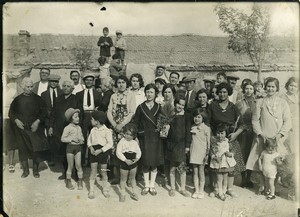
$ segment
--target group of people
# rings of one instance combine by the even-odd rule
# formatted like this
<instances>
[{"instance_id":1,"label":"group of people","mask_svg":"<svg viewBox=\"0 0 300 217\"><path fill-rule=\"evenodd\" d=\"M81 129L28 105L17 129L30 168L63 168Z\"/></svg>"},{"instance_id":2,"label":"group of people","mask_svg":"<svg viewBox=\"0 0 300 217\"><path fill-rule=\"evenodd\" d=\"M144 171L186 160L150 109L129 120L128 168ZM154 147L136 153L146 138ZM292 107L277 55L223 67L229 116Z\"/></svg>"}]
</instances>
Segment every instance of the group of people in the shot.
<instances>
[{"instance_id":1,"label":"group of people","mask_svg":"<svg viewBox=\"0 0 300 217\"><path fill-rule=\"evenodd\" d=\"M285 164L285 159L299 151L294 138L299 128L294 120L293 125L290 117L298 118L298 80L294 77L289 78L285 85L286 94L279 94L279 79L272 77L266 78L264 82L253 82L249 79L244 79L239 90L236 85L239 78L221 72L217 74L216 80L208 79L203 80L205 88L195 91L196 77L188 76L179 81L180 76L179 72L171 72L167 78L164 66L157 66L155 81L145 85L142 75L138 73L132 74L129 78L124 75L114 76L95 77L95 73L86 72L81 75L79 71L74 70L70 71L70 80L62 81L62 89L59 84L60 76L50 73L49 69L40 69L40 81L35 83L29 78L24 78L21 84L23 92L14 99L9 110L10 127L8 131L9 138L9 157L13 156L12 151L18 149L23 172L21 178L29 176L28 158L33 160L33 176L39 179L39 163L46 159L50 167L54 165L58 155L64 156L62 174L58 179L65 179L67 189L75 189L71 179L74 163L78 180L78 190L83 189L83 166L90 166L89 189L88 198L95 198L95 181L99 165L101 178L103 185L102 192L105 197L110 197L110 184L120 184L120 203L125 201L126 184L131 187L130 197L134 200L139 199L136 187L136 177L143 177L142 195L157 195L155 184L158 171L165 179L164 185L170 185L169 196L173 197L176 193L176 170L179 174L180 180L179 194L196 199L204 198L205 175L208 174L211 190L209 196L216 197L224 201L228 196L237 197L233 185L235 176L241 173L242 179L241 187L252 188L251 172L259 177L257 193L265 195L268 200L275 199L275 183L280 182L283 177L277 172L279 167ZM186 189L186 175L189 170L193 170L193 179L195 190L191 195ZM14 172L13 160L9 160L9 171ZM108 176L108 171L112 171L113 175Z\"/></svg>"}]
</instances>

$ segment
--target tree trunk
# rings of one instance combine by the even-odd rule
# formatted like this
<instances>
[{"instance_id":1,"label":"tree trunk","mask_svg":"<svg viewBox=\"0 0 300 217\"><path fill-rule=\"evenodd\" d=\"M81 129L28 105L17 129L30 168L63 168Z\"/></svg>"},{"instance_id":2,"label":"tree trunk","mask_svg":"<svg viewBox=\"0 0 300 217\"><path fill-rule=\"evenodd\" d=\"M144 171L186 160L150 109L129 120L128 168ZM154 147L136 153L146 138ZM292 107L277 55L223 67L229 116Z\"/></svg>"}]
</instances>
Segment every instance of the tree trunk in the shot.
<instances>
[{"instance_id":1,"label":"tree trunk","mask_svg":"<svg viewBox=\"0 0 300 217\"><path fill-rule=\"evenodd\" d=\"M261 68L259 65L258 70L257 77L257 81L261 81L262 83L261 72Z\"/></svg>"}]
</instances>

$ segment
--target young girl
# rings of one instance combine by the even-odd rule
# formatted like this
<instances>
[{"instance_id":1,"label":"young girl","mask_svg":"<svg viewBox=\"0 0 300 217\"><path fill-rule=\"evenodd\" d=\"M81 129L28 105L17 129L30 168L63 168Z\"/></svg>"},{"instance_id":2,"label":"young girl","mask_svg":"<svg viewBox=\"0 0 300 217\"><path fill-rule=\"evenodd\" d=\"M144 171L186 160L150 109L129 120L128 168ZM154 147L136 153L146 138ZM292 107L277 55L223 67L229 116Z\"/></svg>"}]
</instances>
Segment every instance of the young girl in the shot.
<instances>
[{"instance_id":1,"label":"young girl","mask_svg":"<svg viewBox=\"0 0 300 217\"><path fill-rule=\"evenodd\" d=\"M146 101L139 105L136 111L134 118L134 123L136 123L138 130L138 137L140 144L141 150L143 154L141 158L142 161L145 186L141 193L143 196L149 193L154 196L158 194L155 188L155 183L157 172L157 166L162 165L164 162L163 149L162 142L160 138L159 131L157 127L157 121L160 109L160 106L154 101L158 93L158 90L154 84L147 84L144 90L146 98Z\"/></svg>"},{"instance_id":2,"label":"young girl","mask_svg":"<svg viewBox=\"0 0 300 217\"><path fill-rule=\"evenodd\" d=\"M79 114L80 110L78 109L70 108L66 110L65 115L66 119L71 123L65 127L61 138L61 142L66 143L67 143L66 153L67 157L68 167L66 174L66 187L71 190L75 189L74 188L71 181L71 174L73 169L74 163L74 157L75 159L75 164L79 180L78 181L78 190L82 190L83 188L83 183L82 179L83 177L83 173L81 163L81 145L84 144L84 139L81 128L79 125Z\"/></svg>"},{"instance_id":3,"label":"young girl","mask_svg":"<svg viewBox=\"0 0 300 217\"><path fill-rule=\"evenodd\" d=\"M121 178L120 183L120 194L121 192L120 198L120 202L125 202L125 184L129 174L129 182L131 183L132 191L131 197L132 199L137 201L138 197L135 190L136 186L136 180L135 180L137 169L137 163L139 160L141 156L141 151L137 141L133 139L135 139L137 135L137 129L135 125L130 123L126 125L125 125L123 129L123 134L124 138L121 139L117 145L116 154L118 158L121 162L120 169Z\"/></svg>"},{"instance_id":4,"label":"young girl","mask_svg":"<svg viewBox=\"0 0 300 217\"><path fill-rule=\"evenodd\" d=\"M190 163L193 164L193 176L195 191L191 198L198 199L204 198L204 194L205 176L204 170L205 164L207 164L210 147L210 143L211 131L209 127L204 124L205 119L206 121L207 115L202 109L198 108L193 112L194 124L191 129L192 136L192 140L190 150Z\"/></svg>"},{"instance_id":5,"label":"young girl","mask_svg":"<svg viewBox=\"0 0 300 217\"><path fill-rule=\"evenodd\" d=\"M233 153L230 152L228 139L226 137L226 132L227 128L226 125L220 124L219 124L216 129L216 139L212 139L211 148L211 156L210 167L215 170L217 178L217 192L218 192L216 196L217 197L222 200L225 201L226 198L225 193L227 192L228 184L227 186L228 180L228 173L234 171L234 167L236 164L236 162L233 156Z\"/></svg>"},{"instance_id":6,"label":"young girl","mask_svg":"<svg viewBox=\"0 0 300 217\"><path fill-rule=\"evenodd\" d=\"M103 184L103 194L106 198L110 197L109 190L109 186L107 172L107 167L108 159L111 149L113 145L112 131L107 128L105 124L107 120L107 117L105 113L101 111L94 111L91 115L91 123L93 127L90 133L87 141L87 145L90 150L91 155L90 156L91 169L90 176L90 188L88 196L91 200L95 198L94 189L94 185L97 172L98 162L100 165L101 170L100 173L102 178Z\"/></svg>"},{"instance_id":7,"label":"young girl","mask_svg":"<svg viewBox=\"0 0 300 217\"><path fill-rule=\"evenodd\" d=\"M188 197L191 195L185 190L186 184L186 152L188 151L191 140L191 135L190 130L191 126L190 115L185 114L184 110L185 104L185 98L176 98L174 102L175 108L175 118L171 121L169 133L167 139L167 144L166 157L170 162L170 177L171 189L169 192L169 196L174 197L175 195L175 182L176 170L178 170L180 175L181 186L181 190L179 191L183 196Z\"/></svg>"},{"instance_id":8,"label":"young girl","mask_svg":"<svg viewBox=\"0 0 300 217\"><path fill-rule=\"evenodd\" d=\"M277 147L276 140L267 138L265 144L265 149L261 154L258 162L260 171L262 171L263 174L265 179L265 185L266 189L260 189L262 190L262 193L264 190L267 195L267 199L270 200L275 199L275 184L274 184L277 172L277 165L281 163L280 162L279 154L276 150Z\"/></svg>"}]
</instances>

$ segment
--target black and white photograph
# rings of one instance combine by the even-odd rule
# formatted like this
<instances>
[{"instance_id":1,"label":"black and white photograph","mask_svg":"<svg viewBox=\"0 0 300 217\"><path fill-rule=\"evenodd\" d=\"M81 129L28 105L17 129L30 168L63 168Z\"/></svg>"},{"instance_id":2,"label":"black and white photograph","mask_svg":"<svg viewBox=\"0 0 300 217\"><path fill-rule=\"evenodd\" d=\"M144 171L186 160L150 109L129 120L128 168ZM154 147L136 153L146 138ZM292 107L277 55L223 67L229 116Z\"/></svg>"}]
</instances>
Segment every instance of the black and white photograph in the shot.
<instances>
[{"instance_id":1,"label":"black and white photograph","mask_svg":"<svg viewBox=\"0 0 300 217\"><path fill-rule=\"evenodd\" d=\"M2 216L17 217L75 217L80 216L185 217L256 217L260 216L287 217L299 216L300 209L299 74L299 4L291 2L150 2L146 3L130 2L9 2L2 5L3 40L2 45L2 127L3 131L2 152Z\"/></svg>"}]
</instances>

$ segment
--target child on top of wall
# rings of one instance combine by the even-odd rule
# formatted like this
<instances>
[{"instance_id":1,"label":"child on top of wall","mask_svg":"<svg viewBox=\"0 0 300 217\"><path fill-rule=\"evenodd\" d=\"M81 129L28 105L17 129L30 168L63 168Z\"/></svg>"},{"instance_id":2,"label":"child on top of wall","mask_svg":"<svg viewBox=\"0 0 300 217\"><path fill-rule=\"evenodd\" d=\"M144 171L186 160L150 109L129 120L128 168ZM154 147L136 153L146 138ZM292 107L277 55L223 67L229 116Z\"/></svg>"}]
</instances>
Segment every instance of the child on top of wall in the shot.
<instances>
[{"instance_id":1,"label":"child on top of wall","mask_svg":"<svg viewBox=\"0 0 300 217\"><path fill-rule=\"evenodd\" d=\"M109 57L111 56L111 52L110 50L113 45L113 41L112 41L111 37L108 36L109 32L109 29L106 27L104 27L103 30L103 36L100 37L98 41L97 45L100 46L100 56L106 57L106 62L109 62Z\"/></svg>"},{"instance_id":2,"label":"child on top of wall","mask_svg":"<svg viewBox=\"0 0 300 217\"><path fill-rule=\"evenodd\" d=\"M219 84L224 82L227 83L227 77L225 73L226 72L219 72L216 77L216 84Z\"/></svg>"},{"instance_id":3,"label":"child on top of wall","mask_svg":"<svg viewBox=\"0 0 300 217\"><path fill-rule=\"evenodd\" d=\"M74 164L74 158L75 160L75 164L79 180L78 181L78 190L82 190L83 188L83 182L82 180L83 176L83 172L81 164L81 145L84 144L84 139L81 128L79 125L79 114L80 110L78 109L70 108L66 110L65 115L66 119L71 123L65 127L62 134L61 138L61 142L66 143L67 143L66 152L67 157L68 167L66 174L66 187L71 190L75 189L71 182L71 176Z\"/></svg>"},{"instance_id":4,"label":"child on top of wall","mask_svg":"<svg viewBox=\"0 0 300 217\"><path fill-rule=\"evenodd\" d=\"M97 172L97 167L100 163L100 174L102 178L103 184L103 194L106 198L110 197L109 190L109 186L107 172L107 165L110 151L113 146L112 131L105 126L105 122L107 121L107 117L105 113L101 111L94 111L91 115L91 123L93 127L90 133L87 141L87 145L90 150L91 173L90 174L90 188L88 196L91 200L95 198L94 189L94 185Z\"/></svg>"},{"instance_id":5,"label":"child on top of wall","mask_svg":"<svg viewBox=\"0 0 300 217\"><path fill-rule=\"evenodd\" d=\"M121 60L121 64L124 65L125 51L127 47L126 46L126 42L124 38L122 36L122 32L121 30L117 30L116 33L116 39L114 44L115 50L115 54L118 54L119 55Z\"/></svg>"}]
</instances>

